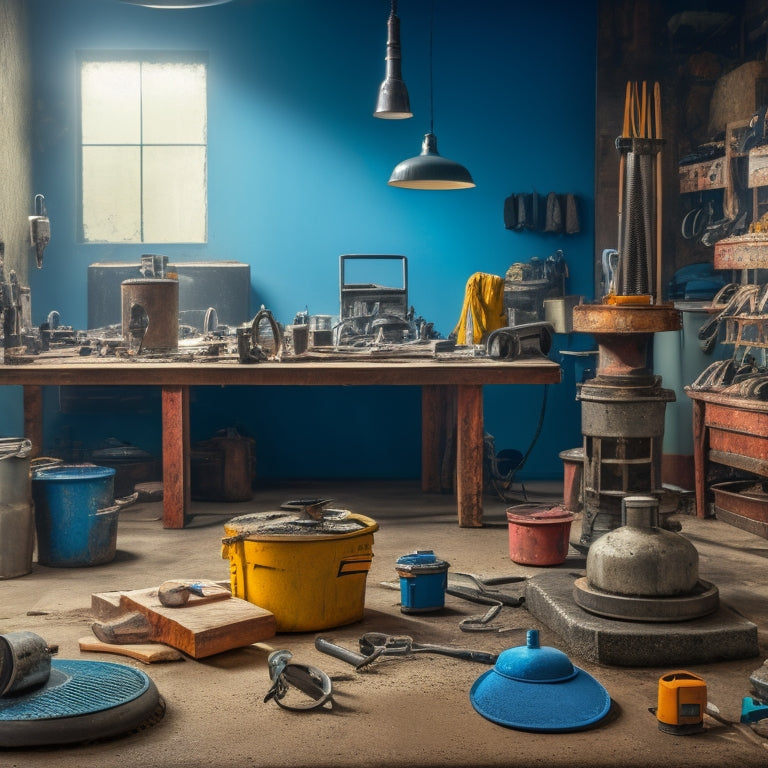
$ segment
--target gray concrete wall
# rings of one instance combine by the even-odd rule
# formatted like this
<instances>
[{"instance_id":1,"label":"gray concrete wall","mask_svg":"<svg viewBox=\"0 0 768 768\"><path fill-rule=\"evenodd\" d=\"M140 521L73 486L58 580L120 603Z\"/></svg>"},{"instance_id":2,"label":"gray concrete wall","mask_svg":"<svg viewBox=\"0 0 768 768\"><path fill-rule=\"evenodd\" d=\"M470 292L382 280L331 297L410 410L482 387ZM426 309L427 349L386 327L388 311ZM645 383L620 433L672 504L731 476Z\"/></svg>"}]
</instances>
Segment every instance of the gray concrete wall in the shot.
<instances>
[{"instance_id":1,"label":"gray concrete wall","mask_svg":"<svg viewBox=\"0 0 768 768\"><path fill-rule=\"evenodd\" d=\"M29 91L30 68L27 49L27 21L23 0L0 0L0 237L5 243L5 270L15 269L21 283L27 285L30 260L28 217L31 212L33 197L31 186L31 111Z\"/></svg>"}]
</instances>

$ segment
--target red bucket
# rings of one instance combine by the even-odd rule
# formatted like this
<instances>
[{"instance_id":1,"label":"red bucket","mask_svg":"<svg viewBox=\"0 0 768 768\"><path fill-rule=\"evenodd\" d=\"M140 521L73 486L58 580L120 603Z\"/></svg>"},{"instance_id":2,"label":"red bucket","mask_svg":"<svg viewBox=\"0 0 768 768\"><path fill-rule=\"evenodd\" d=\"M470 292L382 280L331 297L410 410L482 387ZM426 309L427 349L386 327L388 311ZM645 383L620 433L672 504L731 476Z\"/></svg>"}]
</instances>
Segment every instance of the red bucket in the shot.
<instances>
[{"instance_id":1,"label":"red bucket","mask_svg":"<svg viewBox=\"0 0 768 768\"><path fill-rule=\"evenodd\" d=\"M545 505L530 503L507 508L507 516L509 527L509 542L510 558L518 564L538 566L559 565L565 561L568 553L571 523L576 516L559 505Z\"/></svg>"}]
</instances>

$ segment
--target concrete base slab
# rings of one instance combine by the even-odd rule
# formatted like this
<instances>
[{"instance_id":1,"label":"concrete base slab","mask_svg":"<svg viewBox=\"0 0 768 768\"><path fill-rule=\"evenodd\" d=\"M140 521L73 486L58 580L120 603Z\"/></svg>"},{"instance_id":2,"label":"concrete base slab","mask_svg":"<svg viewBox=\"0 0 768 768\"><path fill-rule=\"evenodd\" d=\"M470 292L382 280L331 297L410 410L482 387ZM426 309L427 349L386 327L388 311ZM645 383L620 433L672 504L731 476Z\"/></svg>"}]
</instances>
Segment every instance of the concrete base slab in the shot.
<instances>
[{"instance_id":1,"label":"concrete base slab","mask_svg":"<svg viewBox=\"0 0 768 768\"><path fill-rule=\"evenodd\" d=\"M592 662L617 666L682 666L695 663L708 663L749 658L759 655L757 626L722 604L716 612L702 618L678 622L636 622L617 620L593 615L579 607L573 599L574 574L563 571L551 571L529 578L525 591L525 605L528 611L564 639L572 653Z\"/></svg>"}]
</instances>

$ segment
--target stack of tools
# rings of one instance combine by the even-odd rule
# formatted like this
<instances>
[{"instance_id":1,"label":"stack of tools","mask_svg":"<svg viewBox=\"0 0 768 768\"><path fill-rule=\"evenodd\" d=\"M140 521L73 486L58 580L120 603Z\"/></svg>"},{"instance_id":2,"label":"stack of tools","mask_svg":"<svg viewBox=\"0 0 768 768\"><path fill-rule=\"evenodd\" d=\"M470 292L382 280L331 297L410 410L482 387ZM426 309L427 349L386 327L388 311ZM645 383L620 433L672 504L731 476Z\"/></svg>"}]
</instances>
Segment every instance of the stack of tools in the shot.
<instances>
[{"instance_id":1,"label":"stack of tools","mask_svg":"<svg viewBox=\"0 0 768 768\"><path fill-rule=\"evenodd\" d=\"M661 300L660 272L661 248L660 227L662 195L660 182L662 137L660 88L658 83L654 83L652 95L646 82L627 82L622 135L615 142L620 155L619 180L619 259L613 282L609 290L609 303L630 303L651 304L654 290L654 270L656 274L656 302ZM634 297L630 302L615 297Z\"/></svg>"}]
</instances>

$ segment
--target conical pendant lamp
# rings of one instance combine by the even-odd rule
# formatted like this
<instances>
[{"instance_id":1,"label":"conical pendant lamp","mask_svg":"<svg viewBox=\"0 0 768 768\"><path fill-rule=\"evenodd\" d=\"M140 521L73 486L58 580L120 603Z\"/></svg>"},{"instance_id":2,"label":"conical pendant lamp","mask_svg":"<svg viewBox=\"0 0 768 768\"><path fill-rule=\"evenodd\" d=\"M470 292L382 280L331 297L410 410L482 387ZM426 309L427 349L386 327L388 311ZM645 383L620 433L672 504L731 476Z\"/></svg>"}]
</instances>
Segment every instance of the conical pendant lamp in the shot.
<instances>
[{"instance_id":1,"label":"conical pendant lamp","mask_svg":"<svg viewBox=\"0 0 768 768\"><path fill-rule=\"evenodd\" d=\"M380 87L377 103L373 116L385 119L402 119L412 117L407 88L402 78L401 67L400 20L397 14L397 0L391 0L391 10L388 21L388 37L387 41L385 78Z\"/></svg>"},{"instance_id":2,"label":"conical pendant lamp","mask_svg":"<svg viewBox=\"0 0 768 768\"><path fill-rule=\"evenodd\" d=\"M434 4L433 0L430 23L429 63L430 131L423 138L421 155L400 162L394 169L388 182L390 186L414 189L435 190L446 190L472 188L476 186L470 172L462 165L441 156L437 149L437 140L433 130L434 116L433 93L433 40Z\"/></svg>"}]
</instances>

